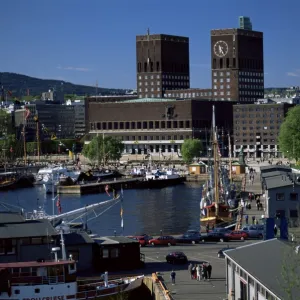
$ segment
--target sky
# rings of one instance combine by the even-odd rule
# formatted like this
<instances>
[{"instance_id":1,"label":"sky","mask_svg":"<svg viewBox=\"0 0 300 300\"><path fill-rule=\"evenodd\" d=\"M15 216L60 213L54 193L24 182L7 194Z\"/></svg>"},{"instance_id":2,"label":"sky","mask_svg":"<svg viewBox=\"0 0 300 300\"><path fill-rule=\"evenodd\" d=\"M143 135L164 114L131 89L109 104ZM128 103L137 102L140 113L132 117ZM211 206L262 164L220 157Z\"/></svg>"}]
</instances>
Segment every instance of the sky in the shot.
<instances>
[{"instance_id":1,"label":"sky","mask_svg":"<svg viewBox=\"0 0 300 300\"><path fill-rule=\"evenodd\" d=\"M116 88L136 88L136 52L135 37L146 33L148 27L151 33L158 33L188 36L190 40L190 66L191 88L211 88L210 53L210 29L238 28L238 16L250 16L253 26L253 30L264 31L264 49L265 87L300 86L300 62L299 51L300 47L299 30L300 26L298 21L300 8L300 1L296 0L283 1L279 0L184 0L39 0L1 0L0 32L1 36L0 49L0 71L19 73L39 78L56 79L74 83L95 86L98 80L99 87Z\"/></svg>"}]
</instances>

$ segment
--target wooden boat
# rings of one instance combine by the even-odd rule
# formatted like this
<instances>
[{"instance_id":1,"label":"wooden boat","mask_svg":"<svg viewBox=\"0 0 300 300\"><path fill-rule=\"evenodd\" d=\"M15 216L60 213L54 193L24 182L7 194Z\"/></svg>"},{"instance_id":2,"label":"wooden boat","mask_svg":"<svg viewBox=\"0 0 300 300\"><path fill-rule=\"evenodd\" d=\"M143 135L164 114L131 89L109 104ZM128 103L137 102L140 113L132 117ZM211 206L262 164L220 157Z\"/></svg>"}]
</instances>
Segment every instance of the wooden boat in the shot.
<instances>
[{"instance_id":1,"label":"wooden boat","mask_svg":"<svg viewBox=\"0 0 300 300\"><path fill-rule=\"evenodd\" d=\"M212 226L216 227L222 223L228 223L232 222L233 218L233 214L232 214L230 206L226 203L221 201L220 192L220 185L221 187L219 175L220 169L220 156L217 138L217 132L215 124L215 108L213 105L213 119L212 117L213 122L212 127L213 133L212 137L213 151L213 176L214 180L213 195L213 200L211 204L205 206L204 209L205 215L200 217L200 224L201 228L206 227L208 223L210 229Z\"/></svg>"}]
</instances>

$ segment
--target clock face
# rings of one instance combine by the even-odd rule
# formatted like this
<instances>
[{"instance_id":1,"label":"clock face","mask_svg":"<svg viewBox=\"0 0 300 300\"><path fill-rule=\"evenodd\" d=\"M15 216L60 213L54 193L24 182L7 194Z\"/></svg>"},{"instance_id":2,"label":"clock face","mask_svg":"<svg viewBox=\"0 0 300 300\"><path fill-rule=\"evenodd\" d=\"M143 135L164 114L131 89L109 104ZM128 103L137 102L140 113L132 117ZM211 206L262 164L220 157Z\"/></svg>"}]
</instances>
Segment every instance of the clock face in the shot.
<instances>
[{"instance_id":1,"label":"clock face","mask_svg":"<svg viewBox=\"0 0 300 300\"><path fill-rule=\"evenodd\" d=\"M215 55L219 56L217 57L222 57L226 56L226 55L228 52L228 44L224 41L219 41L215 43L214 47L214 51Z\"/></svg>"}]
</instances>

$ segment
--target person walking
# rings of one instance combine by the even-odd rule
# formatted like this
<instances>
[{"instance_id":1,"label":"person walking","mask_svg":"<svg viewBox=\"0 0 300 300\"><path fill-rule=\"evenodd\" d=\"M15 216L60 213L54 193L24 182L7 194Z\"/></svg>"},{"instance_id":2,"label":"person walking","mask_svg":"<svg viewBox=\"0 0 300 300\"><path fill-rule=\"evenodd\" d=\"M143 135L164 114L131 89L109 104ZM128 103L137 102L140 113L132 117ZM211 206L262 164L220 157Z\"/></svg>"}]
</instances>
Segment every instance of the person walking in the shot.
<instances>
[{"instance_id":1,"label":"person walking","mask_svg":"<svg viewBox=\"0 0 300 300\"><path fill-rule=\"evenodd\" d=\"M175 284L176 273L173 269L170 275L172 283L172 285L176 285Z\"/></svg>"},{"instance_id":2,"label":"person walking","mask_svg":"<svg viewBox=\"0 0 300 300\"><path fill-rule=\"evenodd\" d=\"M191 262L188 267L188 271L190 275L190 278L193 279L192 277L192 273L193 265Z\"/></svg>"},{"instance_id":3,"label":"person walking","mask_svg":"<svg viewBox=\"0 0 300 300\"><path fill-rule=\"evenodd\" d=\"M196 268L197 276L197 280L200 281L201 281L201 269L199 263Z\"/></svg>"},{"instance_id":4,"label":"person walking","mask_svg":"<svg viewBox=\"0 0 300 300\"><path fill-rule=\"evenodd\" d=\"M248 218L249 218L247 214L245 217L246 226L247 224L248 226Z\"/></svg>"},{"instance_id":5,"label":"person walking","mask_svg":"<svg viewBox=\"0 0 300 300\"><path fill-rule=\"evenodd\" d=\"M209 233L209 223L207 223L206 228L206 233Z\"/></svg>"},{"instance_id":6,"label":"person walking","mask_svg":"<svg viewBox=\"0 0 300 300\"><path fill-rule=\"evenodd\" d=\"M212 279L211 278L212 267L210 263L208 263L207 267L207 271L208 279Z\"/></svg>"}]
</instances>

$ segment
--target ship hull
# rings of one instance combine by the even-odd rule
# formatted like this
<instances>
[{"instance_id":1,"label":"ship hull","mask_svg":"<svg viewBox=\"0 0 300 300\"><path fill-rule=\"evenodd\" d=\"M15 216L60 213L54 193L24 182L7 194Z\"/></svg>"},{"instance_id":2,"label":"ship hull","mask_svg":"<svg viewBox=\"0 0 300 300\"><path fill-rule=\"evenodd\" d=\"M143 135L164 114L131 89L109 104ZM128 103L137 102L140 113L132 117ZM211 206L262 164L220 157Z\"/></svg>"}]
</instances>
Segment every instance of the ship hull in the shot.
<instances>
[{"instance_id":1,"label":"ship hull","mask_svg":"<svg viewBox=\"0 0 300 300\"><path fill-rule=\"evenodd\" d=\"M142 180L137 182L136 188L139 189L154 189L165 188L165 187L177 185L182 184L186 181L186 178L184 177L177 177L179 178L163 179L156 179Z\"/></svg>"}]
</instances>

